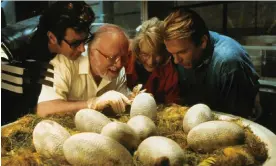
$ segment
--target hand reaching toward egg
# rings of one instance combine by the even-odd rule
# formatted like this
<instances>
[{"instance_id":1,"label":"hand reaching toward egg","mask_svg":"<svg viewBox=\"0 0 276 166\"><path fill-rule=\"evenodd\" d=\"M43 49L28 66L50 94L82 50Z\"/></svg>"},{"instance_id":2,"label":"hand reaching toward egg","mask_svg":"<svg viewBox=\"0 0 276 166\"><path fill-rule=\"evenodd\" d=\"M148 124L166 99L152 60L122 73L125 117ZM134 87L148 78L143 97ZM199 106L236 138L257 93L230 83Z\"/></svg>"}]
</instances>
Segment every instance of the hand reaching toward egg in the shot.
<instances>
[{"instance_id":1,"label":"hand reaching toward egg","mask_svg":"<svg viewBox=\"0 0 276 166\"><path fill-rule=\"evenodd\" d=\"M146 92L146 89L141 90L143 85L141 84L139 84L135 86L132 91L128 98L129 98L130 101L134 101L133 100L137 95L141 93Z\"/></svg>"},{"instance_id":2,"label":"hand reaching toward egg","mask_svg":"<svg viewBox=\"0 0 276 166\"><path fill-rule=\"evenodd\" d=\"M89 99L87 102L88 108L98 110L102 110L105 108L109 106L111 106L114 112L118 114L125 112L125 106L129 104L130 104L130 100L123 94L119 92L115 91L112 90L105 93L99 97Z\"/></svg>"}]
</instances>

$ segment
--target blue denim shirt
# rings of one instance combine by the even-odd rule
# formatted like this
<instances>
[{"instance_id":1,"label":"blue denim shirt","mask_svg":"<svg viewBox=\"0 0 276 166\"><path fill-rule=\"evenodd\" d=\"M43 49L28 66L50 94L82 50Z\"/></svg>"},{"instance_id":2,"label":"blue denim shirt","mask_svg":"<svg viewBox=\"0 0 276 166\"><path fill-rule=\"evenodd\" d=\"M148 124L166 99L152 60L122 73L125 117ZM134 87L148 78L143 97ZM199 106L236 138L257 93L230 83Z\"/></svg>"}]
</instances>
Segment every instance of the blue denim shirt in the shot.
<instances>
[{"instance_id":1,"label":"blue denim shirt","mask_svg":"<svg viewBox=\"0 0 276 166\"><path fill-rule=\"evenodd\" d=\"M254 103L255 97L259 89L258 76L255 70L248 54L239 43L229 37L210 31L210 42L209 46L210 50L205 52L203 57L207 57L202 63L193 69L185 69L182 65L177 65L179 76L181 90L181 94L184 104L191 105L198 103L206 103L211 109L236 115L247 117L251 114Z\"/></svg>"}]
</instances>

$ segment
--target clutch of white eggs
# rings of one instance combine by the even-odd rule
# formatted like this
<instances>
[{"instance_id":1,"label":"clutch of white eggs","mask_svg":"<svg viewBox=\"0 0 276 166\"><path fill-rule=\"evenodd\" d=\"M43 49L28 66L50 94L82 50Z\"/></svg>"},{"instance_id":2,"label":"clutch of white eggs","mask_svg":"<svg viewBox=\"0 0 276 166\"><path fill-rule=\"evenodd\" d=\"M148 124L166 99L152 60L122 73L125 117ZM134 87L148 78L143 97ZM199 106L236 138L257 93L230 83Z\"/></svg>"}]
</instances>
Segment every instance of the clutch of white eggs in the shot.
<instances>
[{"instance_id":1,"label":"clutch of white eggs","mask_svg":"<svg viewBox=\"0 0 276 166\"><path fill-rule=\"evenodd\" d=\"M140 93L134 99L131 106L130 114L130 118L127 123L117 122L113 122L102 113L91 109L83 109L77 112L74 119L76 128L83 133L74 134L72 137L66 129L54 121L48 120L44 120L38 123L34 129L33 134L33 142L37 152L47 158L51 158L66 159L70 164L77 165L102 165L106 164L115 165L134 165L133 156L138 159L144 165L155 165L159 163L167 162L171 165L181 165L185 164L184 150L175 142L171 139L161 136L156 136L157 132L157 128L155 124L157 117L157 105L152 95L145 93ZM234 123L225 121L213 121L214 117L209 107L203 104L197 104L188 109L183 119L183 131L188 134L187 139L187 143L193 150L203 152L209 152L221 146L225 146L234 145L242 142L244 138L244 134L243 129ZM217 138L213 138L215 131ZM201 133L208 133L207 136ZM226 141L228 140L236 140L234 141Z\"/></svg>"}]
</instances>

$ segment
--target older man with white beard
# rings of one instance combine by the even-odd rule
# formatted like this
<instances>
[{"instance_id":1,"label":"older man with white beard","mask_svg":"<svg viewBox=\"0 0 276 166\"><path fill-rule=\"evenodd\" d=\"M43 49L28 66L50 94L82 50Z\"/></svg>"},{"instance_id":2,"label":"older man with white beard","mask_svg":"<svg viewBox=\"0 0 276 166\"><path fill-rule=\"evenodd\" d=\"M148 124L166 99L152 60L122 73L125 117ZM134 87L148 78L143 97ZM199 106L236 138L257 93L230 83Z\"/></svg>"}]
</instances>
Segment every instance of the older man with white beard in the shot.
<instances>
[{"instance_id":1,"label":"older man with white beard","mask_svg":"<svg viewBox=\"0 0 276 166\"><path fill-rule=\"evenodd\" d=\"M74 61L70 60L61 54L57 55L50 63L54 66L54 74L53 87L43 85L39 98L37 108L37 114L43 117L50 114L66 112L75 112L84 108L91 108L99 111L110 105L115 113L120 113L125 111L125 106L131 102L127 97L129 93L126 84L126 79L125 70L123 66L126 62L126 58L129 52L128 49L129 45L128 38L121 28L115 25L107 24L101 27L95 32L93 41L89 43L87 51L88 55L79 57L78 59Z\"/></svg>"}]
</instances>

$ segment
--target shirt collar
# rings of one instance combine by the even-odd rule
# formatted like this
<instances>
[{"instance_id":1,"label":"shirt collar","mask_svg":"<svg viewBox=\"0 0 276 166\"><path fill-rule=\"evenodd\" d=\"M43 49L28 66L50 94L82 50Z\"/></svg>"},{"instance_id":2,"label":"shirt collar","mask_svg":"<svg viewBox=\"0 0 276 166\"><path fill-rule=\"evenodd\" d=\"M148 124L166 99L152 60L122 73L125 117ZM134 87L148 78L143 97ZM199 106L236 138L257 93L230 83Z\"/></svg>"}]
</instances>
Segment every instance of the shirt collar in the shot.
<instances>
[{"instance_id":1,"label":"shirt collar","mask_svg":"<svg viewBox=\"0 0 276 166\"><path fill-rule=\"evenodd\" d=\"M203 56L202 57L196 65L195 63L195 67L194 69L198 70L204 67L204 66L208 66L208 65L210 62L212 58L213 54L213 48L214 50L213 44L211 40L209 40L206 48L203 53Z\"/></svg>"},{"instance_id":2,"label":"shirt collar","mask_svg":"<svg viewBox=\"0 0 276 166\"><path fill-rule=\"evenodd\" d=\"M85 74L89 75L94 79L93 75L90 72L90 68L89 57L84 55L82 55L79 59L79 74ZM112 82L112 81L102 78L102 79L98 87L98 89L101 89L107 85Z\"/></svg>"},{"instance_id":3,"label":"shirt collar","mask_svg":"<svg viewBox=\"0 0 276 166\"><path fill-rule=\"evenodd\" d=\"M89 60L88 56L81 56L79 59L79 74L89 74L90 70Z\"/></svg>"},{"instance_id":4,"label":"shirt collar","mask_svg":"<svg viewBox=\"0 0 276 166\"><path fill-rule=\"evenodd\" d=\"M89 74L90 68L89 60L88 51L88 47L87 45L83 46L85 47L85 51L83 52L79 58L79 74Z\"/></svg>"}]
</instances>

